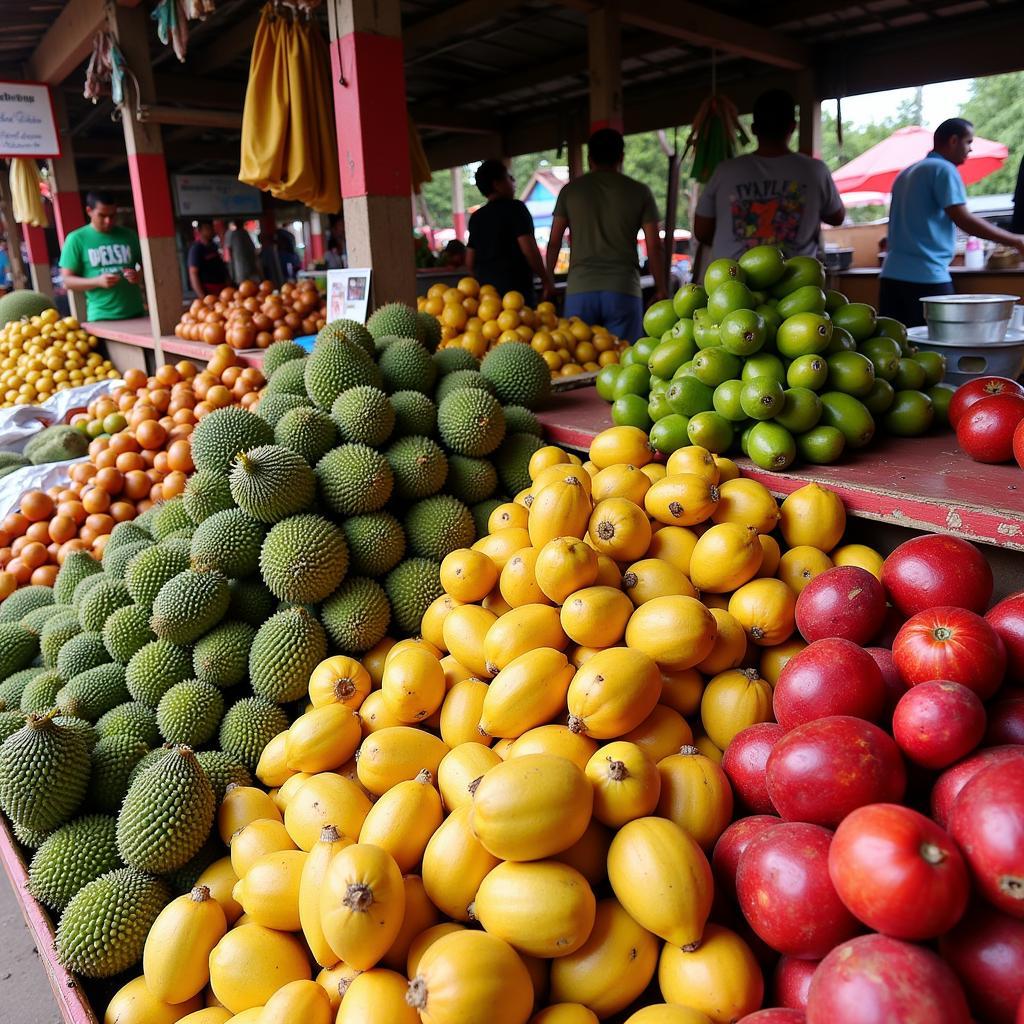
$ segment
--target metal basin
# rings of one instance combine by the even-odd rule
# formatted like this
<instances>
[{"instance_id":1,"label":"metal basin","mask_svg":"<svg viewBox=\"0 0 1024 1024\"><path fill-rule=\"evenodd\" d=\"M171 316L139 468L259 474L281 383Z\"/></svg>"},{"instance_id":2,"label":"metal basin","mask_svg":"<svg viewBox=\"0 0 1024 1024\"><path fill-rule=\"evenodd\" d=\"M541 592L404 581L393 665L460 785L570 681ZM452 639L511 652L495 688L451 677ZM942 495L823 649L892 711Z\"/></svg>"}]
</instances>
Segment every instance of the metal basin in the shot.
<instances>
[{"instance_id":1,"label":"metal basin","mask_svg":"<svg viewBox=\"0 0 1024 1024\"><path fill-rule=\"evenodd\" d=\"M979 344L1001 341L1004 337L1012 315L1014 307L1019 300L1017 296L997 294L954 294L922 297L924 314L932 340Z\"/></svg>"}]
</instances>

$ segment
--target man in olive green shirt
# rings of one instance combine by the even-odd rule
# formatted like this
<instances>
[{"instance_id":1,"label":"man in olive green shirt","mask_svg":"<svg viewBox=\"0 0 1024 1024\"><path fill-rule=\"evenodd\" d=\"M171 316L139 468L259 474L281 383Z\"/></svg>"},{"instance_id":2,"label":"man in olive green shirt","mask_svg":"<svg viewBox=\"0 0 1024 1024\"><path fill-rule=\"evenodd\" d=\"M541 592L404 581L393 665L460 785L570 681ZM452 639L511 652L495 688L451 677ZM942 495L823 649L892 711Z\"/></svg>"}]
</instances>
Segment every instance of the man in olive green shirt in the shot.
<instances>
[{"instance_id":1,"label":"man in olive green shirt","mask_svg":"<svg viewBox=\"0 0 1024 1024\"><path fill-rule=\"evenodd\" d=\"M142 316L144 312L141 289L142 276L138 268L141 262L141 252L138 237L134 231L116 224L116 204L109 194L89 192L86 199L86 211L89 217L89 224L68 233L60 258L63 281L67 289L85 292L88 321L119 320Z\"/></svg>"},{"instance_id":2,"label":"man in olive green shirt","mask_svg":"<svg viewBox=\"0 0 1024 1024\"><path fill-rule=\"evenodd\" d=\"M625 146L621 133L607 128L594 132L588 143L590 172L564 186L556 201L547 253L547 270L553 273L567 228L571 231L570 260L564 315L577 316L590 324L602 324L618 336L632 342L641 336L643 308L636 237L642 228L646 239L650 271L655 279L655 300L663 298L664 265L656 204L649 187L621 173Z\"/></svg>"}]
</instances>

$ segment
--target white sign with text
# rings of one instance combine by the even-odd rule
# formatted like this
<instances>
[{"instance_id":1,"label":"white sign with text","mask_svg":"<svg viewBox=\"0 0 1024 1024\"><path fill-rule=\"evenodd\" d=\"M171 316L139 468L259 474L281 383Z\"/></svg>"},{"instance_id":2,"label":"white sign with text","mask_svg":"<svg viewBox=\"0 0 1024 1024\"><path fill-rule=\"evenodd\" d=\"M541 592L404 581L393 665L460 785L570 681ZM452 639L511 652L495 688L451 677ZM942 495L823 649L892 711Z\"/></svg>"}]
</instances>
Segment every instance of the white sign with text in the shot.
<instances>
[{"instance_id":1,"label":"white sign with text","mask_svg":"<svg viewBox=\"0 0 1024 1024\"><path fill-rule=\"evenodd\" d=\"M50 93L47 84L40 83L0 80L0 157L50 158L59 156L61 151Z\"/></svg>"}]
</instances>

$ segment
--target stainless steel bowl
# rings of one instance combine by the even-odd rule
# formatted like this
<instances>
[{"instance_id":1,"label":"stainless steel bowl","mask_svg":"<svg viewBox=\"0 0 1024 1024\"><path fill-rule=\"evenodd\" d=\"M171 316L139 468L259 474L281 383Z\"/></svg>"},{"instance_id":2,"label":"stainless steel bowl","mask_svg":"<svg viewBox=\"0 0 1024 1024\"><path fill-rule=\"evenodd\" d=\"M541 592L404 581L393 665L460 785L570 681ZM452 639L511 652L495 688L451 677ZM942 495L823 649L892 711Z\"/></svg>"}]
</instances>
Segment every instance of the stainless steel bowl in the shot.
<instances>
[{"instance_id":1,"label":"stainless steel bowl","mask_svg":"<svg viewBox=\"0 0 1024 1024\"><path fill-rule=\"evenodd\" d=\"M1017 296L998 294L952 294L946 295L925 296L921 299L924 309L924 316L929 328L930 339L938 341L952 341L967 344L981 344L1001 341L1005 336L1015 305L1019 301Z\"/></svg>"}]
</instances>

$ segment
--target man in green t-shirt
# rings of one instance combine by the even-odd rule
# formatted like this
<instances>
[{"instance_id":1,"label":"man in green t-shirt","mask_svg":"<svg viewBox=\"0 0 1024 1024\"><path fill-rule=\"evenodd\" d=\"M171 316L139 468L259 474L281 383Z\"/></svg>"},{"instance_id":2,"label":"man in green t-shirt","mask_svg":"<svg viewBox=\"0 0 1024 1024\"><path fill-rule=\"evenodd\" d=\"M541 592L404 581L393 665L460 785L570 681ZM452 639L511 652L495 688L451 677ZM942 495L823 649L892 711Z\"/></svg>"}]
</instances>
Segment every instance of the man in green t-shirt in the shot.
<instances>
[{"instance_id":1,"label":"man in green t-shirt","mask_svg":"<svg viewBox=\"0 0 1024 1024\"><path fill-rule=\"evenodd\" d=\"M643 229L649 258L649 269L655 280L655 299L663 298L663 259L657 208L649 187L621 173L625 145L621 133L607 127L593 133L588 143L589 173L564 185L556 200L547 252L547 272L553 274L566 230L571 231L570 260L564 313L568 317L577 316L590 324L601 324L618 336L632 342L641 336L643 310L636 236Z\"/></svg>"},{"instance_id":2,"label":"man in green t-shirt","mask_svg":"<svg viewBox=\"0 0 1024 1024\"><path fill-rule=\"evenodd\" d=\"M142 276L140 271L141 253L138 237L134 231L116 224L117 211L113 197L105 193L90 192L86 198L86 210L90 223L71 232L66 237L59 261L65 288L86 293L88 321L119 320L141 316L144 312L141 288Z\"/></svg>"}]
</instances>

